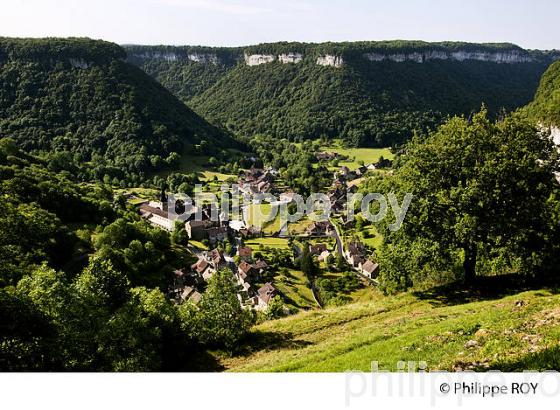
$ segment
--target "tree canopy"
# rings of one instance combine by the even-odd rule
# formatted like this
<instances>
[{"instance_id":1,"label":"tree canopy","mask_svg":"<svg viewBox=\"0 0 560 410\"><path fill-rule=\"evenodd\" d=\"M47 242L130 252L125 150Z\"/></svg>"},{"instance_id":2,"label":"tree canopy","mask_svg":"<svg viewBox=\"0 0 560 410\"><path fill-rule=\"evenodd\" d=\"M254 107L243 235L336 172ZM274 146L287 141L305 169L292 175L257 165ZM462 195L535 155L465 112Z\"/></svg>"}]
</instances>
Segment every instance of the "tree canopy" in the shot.
<instances>
[{"instance_id":1,"label":"tree canopy","mask_svg":"<svg viewBox=\"0 0 560 410\"><path fill-rule=\"evenodd\" d=\"M517 116L509 116L493 123L484 109L469 119L458 117L451 119L437 131L425 137L414 138L407 146L393 177L370 182L369 189L391 189L402 195L410 191L414 196L401 230L394 232L386 231L386 242L381 251L382 266L381 281L386 290L398 290L428 280L436 282L446 275L448 279L463 278L470 282L479 274L516 273L534 275L554 265L552 259L558 255L558 185L552 172L560 170L557 152L549 138L530 123Z\"/></svg>"}]
</instances>

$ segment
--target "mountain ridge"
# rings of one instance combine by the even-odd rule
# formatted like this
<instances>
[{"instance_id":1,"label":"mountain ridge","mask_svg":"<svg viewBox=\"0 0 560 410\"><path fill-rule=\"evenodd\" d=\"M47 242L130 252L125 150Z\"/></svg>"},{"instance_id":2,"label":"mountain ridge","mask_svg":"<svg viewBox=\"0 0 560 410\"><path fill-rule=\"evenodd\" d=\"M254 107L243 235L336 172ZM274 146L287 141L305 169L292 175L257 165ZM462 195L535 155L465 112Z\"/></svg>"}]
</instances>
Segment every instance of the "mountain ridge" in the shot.
<instances>
[{"instance_id":1,"label":"mountain ridge","mask_svg":"<svg viewBox=\"0 0 560 410\"><path fill-rule=\"evenodd\" d=\"M550 63L560 55L557 51L525 50L511 43L481 44L454 42L431 43L412 41L387 41L381 42L329 43L272 43L236 48L183 46L126 46L127 60L151 75L201 115L241 136L261 133L296 140L325 136L342 138L350 146L379 146L398 145L415 133L437 125L448 115L469 114L485 103L493 114L516 109L531 101L541 76Z\"/></svg>"},{"instance_id":2,"label":"mountain ridge","mask_svg":"<svg viewBox=\"0 0 560 410\"><path fill-rule=\"evenodd\" d=\"M135 66L125 61L126 51L116 44L83 38L10 39L0 37L0 136L13 138L20 147L28 151L48 155L59 153L66 157L65 161L80 167L85 164L87 169L79 177L83 179L100 178L104 176L142 180L151 172L163 168L171 154L193 153L211 150L220 146L234 146L235 142L222 130L210 124L187 107L160 84Z\"/></svg>"}]
</instances>

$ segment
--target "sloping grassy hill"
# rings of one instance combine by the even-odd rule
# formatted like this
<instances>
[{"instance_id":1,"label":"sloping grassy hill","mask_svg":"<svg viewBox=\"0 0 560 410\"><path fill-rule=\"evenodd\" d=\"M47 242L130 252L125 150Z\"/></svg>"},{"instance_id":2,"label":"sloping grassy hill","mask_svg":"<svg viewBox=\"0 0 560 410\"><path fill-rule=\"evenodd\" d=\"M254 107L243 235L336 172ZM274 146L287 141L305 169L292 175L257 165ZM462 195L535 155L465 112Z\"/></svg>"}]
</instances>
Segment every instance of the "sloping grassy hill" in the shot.
<instances>
[{"instance_id":1,"label":"sloping grassy hill","mask_svg":"<svg viewBox=\"0 0 560 410\"><path fill-rule=\"evenodd\" d=\"M560 295L554 290L535 290L490 299L486 296L468 291L437 293L416 295L406 294L391 297L377 296L373 302L358 303L336 308L302 312L294 316L261 324L254 329L252 336L253 349L243 355L223 360L223 364L228 371L269 371L324 372L352 370L370 371L372 361L378 361L381 369L396 371L398 361L426 361L429 370L492 369L509 370L538 369L560 369Z\"/></svg>"}]
</instances>

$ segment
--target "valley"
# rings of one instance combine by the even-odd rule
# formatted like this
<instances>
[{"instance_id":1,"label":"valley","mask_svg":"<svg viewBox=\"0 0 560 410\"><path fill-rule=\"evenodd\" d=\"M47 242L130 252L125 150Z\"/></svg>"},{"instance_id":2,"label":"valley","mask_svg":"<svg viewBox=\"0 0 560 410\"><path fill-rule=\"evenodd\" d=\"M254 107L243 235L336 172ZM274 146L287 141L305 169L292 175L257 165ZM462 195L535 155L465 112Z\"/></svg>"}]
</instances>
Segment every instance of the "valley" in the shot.
<instances>
[{"instance_id":1,"label":"valley","mask_svg":"<svg viewBox=\"0 0 560 410\"><path fill-rule=\"evenodd\" d=\"M430 370L558 369L558 276L560 193L554 174L560 172L560 163L549 132L560 125L558 53L523 49L512 44L430 43L406 41L338 43L277 43L231 48L118 45L89 39L0 39L0 257L0 310L10 320L0 336L4 371L326 371L368 370L375 359L386 369L400 361L426 361ZM321 209L308 209L300 218L285 225L283 217L298 214L298 196L305 198L321 192L330 213L320 220ZM348 196L380 193L384 201L352 202ZM395 230L396 212L408 193L413 199ZM231 204L236 195L245 195L238 218ZM285 209L288 213L266 219L266 213ZM183 194L196 199L192 204L179 197Z\"/></svg>"}]
</instances>

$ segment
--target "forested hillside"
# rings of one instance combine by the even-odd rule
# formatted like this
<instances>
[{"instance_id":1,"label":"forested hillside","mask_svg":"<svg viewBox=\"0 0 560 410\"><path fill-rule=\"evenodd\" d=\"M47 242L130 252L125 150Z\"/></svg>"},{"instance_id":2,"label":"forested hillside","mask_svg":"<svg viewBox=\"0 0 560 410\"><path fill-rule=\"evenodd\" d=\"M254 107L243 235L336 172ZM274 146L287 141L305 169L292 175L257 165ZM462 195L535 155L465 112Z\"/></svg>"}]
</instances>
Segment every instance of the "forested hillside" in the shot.
<instances>
[{"instance_id":1,"label":"forested hillside","mask_svg":"<svg viewBox=\"0 0 560 410\"><path fill-rule=\"evenodd\" d=\"M400 143L409 138L414 130L424 130L438 123L449 114L468 114L485 103L491 113L497 113L502 109L511 110L526 104L532 99L541 76L556 54L525 50L510 44L435 43L403 41L387 42L327 43L322 44L278 43L231 49L202 47L136 46L127 47L128 59L154 77L201 115L242 135L261 133L294 139L316 138L323 135L341 137L350 145L385 146Z\"/></svg>"},{"instance_id":2,"label":"forested hillside","mask_svg":"<svg viewBox=\"0 0 560 410\"><path fill-rule=\"evenodd\" d=\"M11 138L0 139L0 310L0 370L5 371L131 371L196 370L200 361L211 367L211 362L204 359L208 348L233 349L252 323L252 314L242 310L235 295L235 288L228 276L216 274L208 284L198 308L191 303L175 304L166 294L174 270L181 266L190 266L196 258L170 234L148 224L106 184L80 184L69 173L48 171L46 161L21 151Z\"/></svg>"},{"instance_id":3,"label":"forested hillside","mask_svg":"<svg viewBox=\"0 0 560 410\"><path fill-rule=\"evenodd\" d=\"M533 102L528 107L528 112L536 119L543 124L550 125L560 126L560 62L556 62L550 66L543 76Z\"/></svg>"},{"instance_id":4,"label":"forested hillside","mask_svg":"<svg viewBox=\"0 0 560 410\"><path fill-rule=\"evenodd\" d=\"M107 176L140 181L151 171L174 165L179 155L185 153L207 152L218 147L232 146L233 142L224 132L209 124L189 109L167 90L135 66L125 62L126 52L120 47L111 43L86 39L16 39L0 38L0 137L12 137L19 147L27 151L45 155L62 168L78 173L83 180Z\"/></svg>"}]
</instances>

